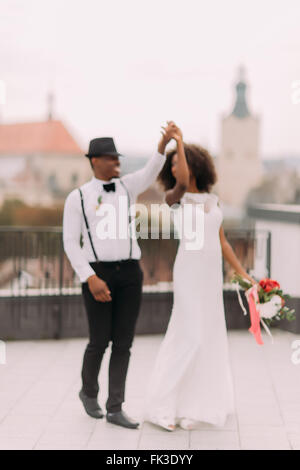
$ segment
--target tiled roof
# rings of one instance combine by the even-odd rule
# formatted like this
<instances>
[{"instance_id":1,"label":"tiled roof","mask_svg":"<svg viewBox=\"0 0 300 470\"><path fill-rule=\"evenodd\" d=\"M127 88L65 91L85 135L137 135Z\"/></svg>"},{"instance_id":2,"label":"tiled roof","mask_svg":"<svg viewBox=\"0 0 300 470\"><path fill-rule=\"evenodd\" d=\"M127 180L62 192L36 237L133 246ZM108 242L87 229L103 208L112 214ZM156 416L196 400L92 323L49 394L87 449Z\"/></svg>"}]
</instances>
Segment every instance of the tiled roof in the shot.
<instances>
[{"instance_id":1,"label":"tiled roof","mask_svg":"<svg viewBox=\"0 0 300 470\"><path fill-rule=\"evenodd\" d=\"M20 155L34 153L78 154L82 154L83 152L72 136L65 127L61 121L51 120L43 122L10 124L0 124L0 154L11 155L9 154Z\"/></svg>"}]
</instances>

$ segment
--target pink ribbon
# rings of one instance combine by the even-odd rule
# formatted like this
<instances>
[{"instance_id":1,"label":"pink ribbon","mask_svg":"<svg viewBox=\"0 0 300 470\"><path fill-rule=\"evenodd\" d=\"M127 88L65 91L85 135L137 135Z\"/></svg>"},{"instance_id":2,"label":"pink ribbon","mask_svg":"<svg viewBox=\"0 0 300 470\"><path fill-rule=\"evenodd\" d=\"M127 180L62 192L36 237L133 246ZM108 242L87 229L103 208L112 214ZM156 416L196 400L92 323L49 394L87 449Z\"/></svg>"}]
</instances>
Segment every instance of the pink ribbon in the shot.
<instances>
[{"instance_id":1,"label":"pink ribbon","mask_svg":"<svg viewBox=\"0 0 300 470\"><path fill-rule=\"evenodd\" d=\"M260 317L259 312L256 307L256 302L259 302L259 299L257 289L257 285L254 285L254 286L247 290L246 296L248 301L250 314L251 326L248 330L249 331L253 334L256 340L257 344L261 344L260 345L264 344L261 337L260 322Z\"/></svg>"}]
</instances>

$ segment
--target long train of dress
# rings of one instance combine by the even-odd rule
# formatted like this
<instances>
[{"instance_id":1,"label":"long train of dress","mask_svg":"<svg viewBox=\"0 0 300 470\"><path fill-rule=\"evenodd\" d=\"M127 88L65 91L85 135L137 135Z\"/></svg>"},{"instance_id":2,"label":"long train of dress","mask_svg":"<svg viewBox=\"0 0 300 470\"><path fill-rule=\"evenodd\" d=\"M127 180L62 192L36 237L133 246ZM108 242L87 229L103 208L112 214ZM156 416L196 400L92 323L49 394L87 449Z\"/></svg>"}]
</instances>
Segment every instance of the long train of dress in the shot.
<instances>
[{"instance_id":1,"label":"long train of dress","mask_svg":"<svg viewBox=\"0 0 300 470\"><path fill-rule=\"evenodd\" d=\"M186 193L181 200L181 210L187 204L203 204L202 217L204 243L201 249L187 250L184 234L180 240L173 270L173 280L174 298L172 311L166 334L162 340L148 384L144 413L144 420L154 421L161 418L173 419L175 423L184 418L223 426L229 413L234 413L234 395L223 301L223 288L222 255L219 232L223 217L221 208L217 205L218 197L210 193ZM197 213L194 208L192 218L197 217Z\"/></svg>"}]
</instances>

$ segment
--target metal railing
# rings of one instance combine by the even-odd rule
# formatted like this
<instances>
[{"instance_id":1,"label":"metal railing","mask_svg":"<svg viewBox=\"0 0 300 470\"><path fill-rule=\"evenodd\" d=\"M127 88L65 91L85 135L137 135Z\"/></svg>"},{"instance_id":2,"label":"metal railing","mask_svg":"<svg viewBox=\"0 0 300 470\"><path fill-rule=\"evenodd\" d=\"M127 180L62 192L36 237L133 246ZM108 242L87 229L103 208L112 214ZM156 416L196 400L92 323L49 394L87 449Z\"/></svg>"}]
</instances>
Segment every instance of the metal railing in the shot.
<instances>
[{"instance_id":1,"label":"metal railing","mask_svg":"<svg viewBox=\"0 0 300 470\"><path fill-rule=\"evenodd\" d=\"M63 295L80 293L81 287L79 280L76 276L64 252L62 240L62 227L0 227L0 296L19 297L25 295ZM244 267L253 274L258 269L257 275L270 275L270 248L271 240L269 231L241 230L226 230L225 234ZM141 265L144 271L144 287L153 286L163 283L168 283L172 281L172 269L179 241L175 238L165 239L161 238L155 239L142 239L138 240L142 253ZM227 282L230 274L230 267L223 261L223 268L224 282Z\"/></svg>"},{"instance_id":2,"label":"metal railing","mask_svg":"<svg viewBox=\"0 0 300 470\"><path fill-rule=\"evenodd\" d=\"M79 332L85 331L86 326L81 295L81 285L64 252L62 238L62 228L34 227L0 227L0 338L4 333L6 338L59 338L67 334L77 336ZM166 301L169 309L171 300L172 284L172 271L179 241L175 238L167 239L159 238L157 239L142 239L138 240L142 253L141 264L144 274L144 291L159 294L151 297L151 302ZM245 268L253 275L270 275L270 233L261 231L231 230L224 232ZM230 267L223 261L224 288L229 288ZM162 315L166 315L166 306L156 304L155 310L161 308Z\"/></svg>"}]
</instances>

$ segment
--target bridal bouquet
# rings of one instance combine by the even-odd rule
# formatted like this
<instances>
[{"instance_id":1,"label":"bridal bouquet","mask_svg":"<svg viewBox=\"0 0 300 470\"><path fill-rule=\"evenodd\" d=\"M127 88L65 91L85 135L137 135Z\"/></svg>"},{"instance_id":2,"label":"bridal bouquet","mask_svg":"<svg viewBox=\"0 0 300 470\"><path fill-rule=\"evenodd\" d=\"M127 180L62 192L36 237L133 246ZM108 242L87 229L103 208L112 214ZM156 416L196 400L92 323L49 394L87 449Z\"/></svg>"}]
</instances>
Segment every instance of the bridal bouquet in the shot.
<instances>
[{"instance_id":1,"label":"bridal bouquet","mask_svg":"<svg viewBox=\"0 0 300 470\"><path fill-rule=\"evenodd\" d=\"M245 291L245 295L247 299L249 307L251 323L250 332L253 333L258 344L263 344L260 331L260 324L261 322L269 336L273 339L268 326L275 322L285 318L290 321L295 320L295 310L285 306L286 299L291 297L287 294L284 294L277 281L267 278L261 279L258 284L253 285L239 274L235 274L231 281L231 282L236 283L236 288L238 296L239 302L246 316L247 312L242 302L239 291L238 285Z\"/></svg>"}]
</instances>

